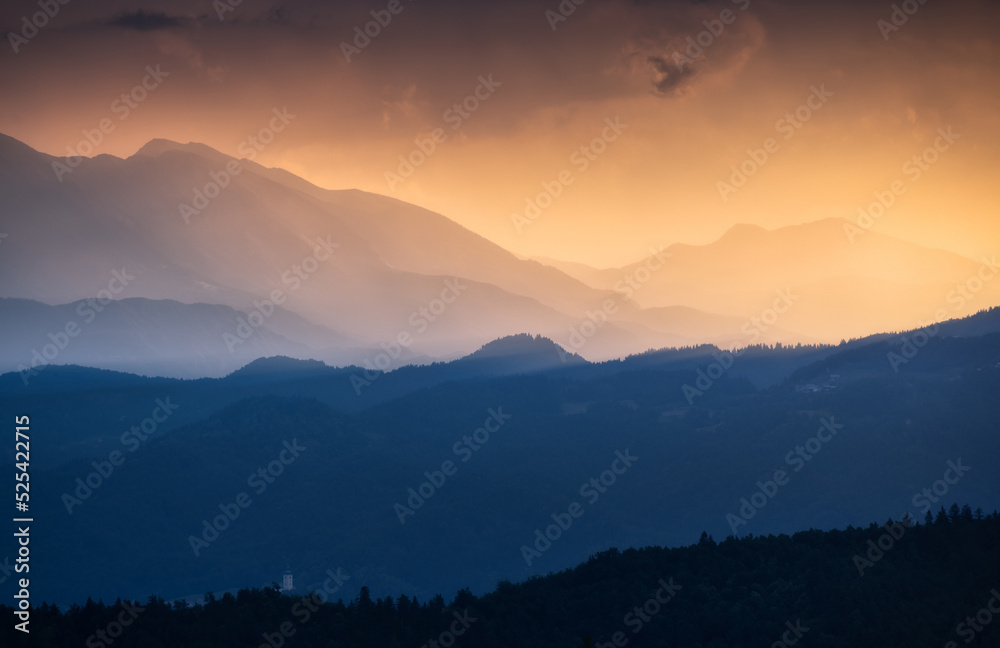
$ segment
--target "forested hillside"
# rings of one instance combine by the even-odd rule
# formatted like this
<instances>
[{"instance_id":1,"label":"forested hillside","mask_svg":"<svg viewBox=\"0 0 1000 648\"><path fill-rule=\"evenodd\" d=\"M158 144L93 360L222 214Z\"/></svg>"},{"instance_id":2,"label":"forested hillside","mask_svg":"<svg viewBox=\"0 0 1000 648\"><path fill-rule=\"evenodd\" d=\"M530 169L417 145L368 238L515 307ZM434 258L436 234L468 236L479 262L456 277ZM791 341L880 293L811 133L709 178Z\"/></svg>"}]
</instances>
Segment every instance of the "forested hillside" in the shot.
<instances>
[{"instance_id":1,"label":"forested hillside","mask_svg":"<svg viewBox=\"0 0 1000 648\"><path fill-rule=\"evenodd\" d=\"M804 531L793 535L730 537L718 543L706 534L697 544L678 548L611 549L598 553L578 567L515 584L505 581L481 597L463 589L450 598L372 597L364 582L333 568L319 591L280 592L276 587L245 589L191 606L154 597L141 601L89 602L63 609L47 605L33 611L31 641L5 623L0 635L3 646L159 648L245 648L254 646L328 648L387 648L429 646L579 648L589 636L593 646L653 646L671 648L722 648L785 645L837 648L996 646L1000 641L997 614L1000 604L1000 516L953 505L918 524L888 520L881 525L830 531ZM0 615L11 619L12 609L0 606Z\"/></svg>"}]
</instances>

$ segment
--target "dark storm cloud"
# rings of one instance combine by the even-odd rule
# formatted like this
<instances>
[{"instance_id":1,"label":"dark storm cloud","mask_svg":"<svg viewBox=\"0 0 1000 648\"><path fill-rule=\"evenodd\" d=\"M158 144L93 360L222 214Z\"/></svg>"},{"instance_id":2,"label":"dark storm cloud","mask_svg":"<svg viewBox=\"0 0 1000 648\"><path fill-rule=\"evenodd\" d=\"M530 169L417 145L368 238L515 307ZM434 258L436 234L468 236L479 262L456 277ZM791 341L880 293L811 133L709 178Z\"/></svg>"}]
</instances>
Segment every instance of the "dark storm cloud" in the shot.
<instances>
[{"instance_id":1,"label":"dark storm cloud","mask_svg":"<svg viewBox=\"0 0 1000 648\"><path fill-rule=\"evenodd\" d=\"M171 16L162 12L140 10L133 12L124 12L116 15L107 24L111 26L142 31L151 31L181 27L187 23L187 19L183 17Z\"/></svg>"},{"instance_id":2,"label":"dark storm cloud","mask_svg":"<svg viewBox=\"0 0 1000 648\"><path fill-rule=\"evenodd\" d=\"M648 56L647 61L653 67L654 75L652 82L655 94L666 97L675 95L682 88L684 83L695 76L695 71L691 65L680 67L660 56Z\"/></svg>"}]
</instances>

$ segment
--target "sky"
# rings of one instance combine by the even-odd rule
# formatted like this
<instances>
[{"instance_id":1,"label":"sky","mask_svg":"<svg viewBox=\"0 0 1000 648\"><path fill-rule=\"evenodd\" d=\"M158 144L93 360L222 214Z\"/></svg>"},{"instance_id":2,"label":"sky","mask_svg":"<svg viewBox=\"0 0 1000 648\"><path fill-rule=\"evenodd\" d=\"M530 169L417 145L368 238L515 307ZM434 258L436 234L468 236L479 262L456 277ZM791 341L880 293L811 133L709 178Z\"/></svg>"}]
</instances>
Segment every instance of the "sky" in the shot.
<instances>
[{"instance_id":1,"label":"sky","mask_svg":"<svg viewBox=\"0 0 1000 648\"><path fill-rule=\"evenodd\" d=\"M983 1L819 2L757 0L525 2L493 3L423 0L330 3L211 0L165 2L9 0L0 6L0 131L52 156L84 151L127 157L153 138L201 142L228 154L287 169L325 188L373 191L433 209L517 254L582 262L601 267L619 266L646 256L651 246L710 243L738 222L773 228L833 217L857 220L868 211L873 230L976 258L994 252L1000 237L998 159L1000 148L1000 3Z\"/></svg>"}]
</instances>

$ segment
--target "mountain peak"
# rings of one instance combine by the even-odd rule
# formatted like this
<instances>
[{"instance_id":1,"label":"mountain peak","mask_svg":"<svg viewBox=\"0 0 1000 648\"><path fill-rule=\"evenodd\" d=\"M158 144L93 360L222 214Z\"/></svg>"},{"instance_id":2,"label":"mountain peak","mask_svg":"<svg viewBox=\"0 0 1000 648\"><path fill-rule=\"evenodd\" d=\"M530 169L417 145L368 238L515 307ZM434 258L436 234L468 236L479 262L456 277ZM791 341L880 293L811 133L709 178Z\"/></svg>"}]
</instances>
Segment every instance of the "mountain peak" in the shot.
<instances>
[{"instance_id":1,"label":"mountain peak","mask_svg":"<svg viewBox=\"0 0 1000 648\"><path fill-rule=\"evenodd\" d=\"M156 138L151 140L144 145L135 153L133 157L137 156L156 157L168 152L177 151L196 155L214 160L223 159L227 160L233 157L223 153L204 144L195 142L189 142L185 144L171 140L162 138Z\"/></svg>"},{"instance_id":2,"label":"mountain peak","mask_svg":"<svg viewBox=\"0 0 1000 648\"><path fill-rule=\"evenodd\" d=\"M530 368L535 369L551 366L550 359L559 358L561 363L577 364L587 362L577 354L567 351L550 339L541 335L535 335L520 333L499 338L484 345L473 353L462 358L463 361L513 360L524 364L526 369Z\"/></svg>"},{"instance_id":3,"label":"mountain peak","mask_svg":"<svg viewBox=\"0 0 1000 648\"><path fill-rule=\"evenodd\" d=\"M780 226L774 229L768 229L758 225L743 223L736 224L729 228L718 240L725 240L740 239L770 234L801 232L816 232L825 235L832 230L839 231L848 220L840 217L830 217L796 224Z\"/></svg>"},{"instance_id":4,"label":"mountain peak","mask_svg":"<svg viewBox=\"0 0 1000 648\"><path fill-rule=\"evenodd\" d=\"M13 158L17 156L19 162L27 158L40 156L39 152L34 149L20 140L0 132L0 155Z\"/></svg>"},{"instance_id":5,"label":"mountain peak","mask_svg":"<svg viewBox=\"0 0 1000 648\"><path fill-rule=\"evenodd\" d=\"M737 223L727 230L723 236L737 236L757 234L769 231L758 225L747 223Z\"/></svg>"},{"instance_id":6,"label":"mountain peak","mask_svg":"<svg viewBox=\"0 0 1000 648\"><path fill-rule=\"evenodd\" d=\"M548 352L554 349L558 346L549 338L539 335L535 336L525 333L520 333L499 338L485 344L466 358L479 358L479 359L528 353Z\"/></svg>"},{"instance_id":7,"label":"mountain peak","mask_svg":"<svg viewBox=\"0 0 1000 648\"><path fill-rule=\"evenodd\" d=\"M268 377L272 378L277 374L285 374L296 375L305 372L318 372L329 368L324 362L317 360L303 360L284 356L260 357L232 373L229 377Z\"/></svg>"}]
</instances>

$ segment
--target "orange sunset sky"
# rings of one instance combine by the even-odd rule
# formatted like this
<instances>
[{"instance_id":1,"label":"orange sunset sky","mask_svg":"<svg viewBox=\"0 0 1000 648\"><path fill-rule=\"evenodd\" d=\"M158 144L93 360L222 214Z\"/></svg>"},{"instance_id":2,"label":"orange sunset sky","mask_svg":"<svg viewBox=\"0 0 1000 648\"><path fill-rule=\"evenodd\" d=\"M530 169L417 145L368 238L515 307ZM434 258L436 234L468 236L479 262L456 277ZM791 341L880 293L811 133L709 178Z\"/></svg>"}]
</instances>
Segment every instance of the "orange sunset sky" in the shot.
<instances>
[{"instance_id":1,"label":"orange sunset sky","mask_svg":"<svg viewBox=\"0 0 1000 648\"><path fill-rule=\"evenodd\" d=\"M710 242L738 222L772 228L830 217L851 218L899 179L905 190L873 225L881 232L975 258L996 252L1000 236L998 164L1000 145L1000 2L911 1L895 11L891 2L663 1L565 1L535 2L253 2L68 2L33 35L24 21L40 11L38 1L9 0L0 8L0 27L7 36L0 50L0 131L51 155L65 155L106 118L113 126L91 153L127 157L152 138L201 142L233 156L283 108L295 118L254 156L263 165L283 167L325 188L362 188L434 209L514 252L613 267L646 256L650 246ZM540 216L519 230L511 220L566 169L571 180ZM434 153L392 188L385 176L439 128ZM722 196L719 185L771 137L770 152L743 186ZM119 98L145 79L147 65L167 74L126 112ZM345 54L345 47L372 18L372 10L385 20L369 43ZM607 134L606 118L627 126L590 159L578 149ZM704 46L688 62L679 58L699 36ZM464 116L452 108L479 90ZM920 165L910 161L938 143L938 149ZM942 129L958 138L941 140ZM487 91L479 78L494 80Z\"/></svg>"}]
</instances>

